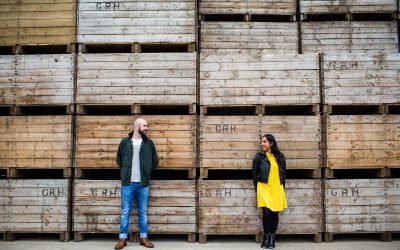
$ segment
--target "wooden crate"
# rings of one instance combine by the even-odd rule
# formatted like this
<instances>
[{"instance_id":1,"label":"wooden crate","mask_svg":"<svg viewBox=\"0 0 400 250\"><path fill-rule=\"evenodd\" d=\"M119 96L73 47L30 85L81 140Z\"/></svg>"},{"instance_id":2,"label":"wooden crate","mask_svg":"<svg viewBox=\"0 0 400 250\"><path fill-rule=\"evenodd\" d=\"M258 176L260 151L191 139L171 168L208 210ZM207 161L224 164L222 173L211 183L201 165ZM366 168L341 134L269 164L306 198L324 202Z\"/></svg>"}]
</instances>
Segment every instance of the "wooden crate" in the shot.
<instances>
[{"instance_id":1,"label":"wooden crate","mask_svg":"<svg viewBox=\"0 0 400 250\"><path fill-rule=\"evenodd\" d=\"M217 22L201 21L201 51L209 53L216 52L235 53L235 52L248 49L253 51L260 50L270 53L298 53L298 30L297 23L293 22Z\"/></svg>"},{"instance_id":2,"label":"wooden crate","mask_svg":"<svg viewBox=\"0 0 400 250\"><path fill-rule=\"evenodd\" d=\"M38 55L6 55L0 56L0 64L3 70L0 73L0 104L26 104L30 105L35 104L49 105L60 104L67 105L73 103L74 74L75 70L75 56L70 54L46 54Z\"/></svg>"},{"instance_id":3,"label":"wooden crate","mask_svg":"<svg viewBox=\"0 0 400 250\"><path fill-rule=\"evenodd\" d=\"M399 48L398 46L397 23L396 21L377 21L373 22L369 21L334 21L330 22L301 22L301 31L302 49L303 53L318 52L330 53L334 54L341 53L377 53L381 52L390 53L397 53Z\"/></svg>"},{"instance_id":4,"label":"wooden crate","mask_svg":"<svg viewBox=\"0 0 400 250\"><path fill-rule=\"evenodd\" d=\"M196 203L195 180L152 180L150 187L150 195L148 205L148 229L150 234L187 234L190 239L196 232ZM120 194L120 181L110 180L74 180L73 208L73 230L75 234L75 240L79 239L79 234L86 233L119 233L120 208L121 204ZM137 212L135 204L132 210L130 232L138 232L137 223Z\"/></svg>"},{"instance_id":5,"label":"wooden crate","mask_svg":"<svg viewBox=\"0 0 400 250\"><path fill-rule=\"evenodd\" d=\"M200 242L206 241L206 235L243 234L258 235L263 230L261 220L262 214L260 208L257 208L256 195L252 180L199 180L199 224ZM280 223L278 226L277 234L312 234L320 236L322 231L322 221L321 180L287 180L286 189L287 202L289 208L280 214Z\"/></svg>"},{"instance_id":6,"label":"wooden crate","mask_svg":"<svg viewBox=\"0 0 400 250\"><path fill-rule=\"evenodd\" d=\"M228 54L224 53L200 53L200 105L224 105L263 104L287 105L294 104L315 104L320 102L319 85L319 71L318 54L290 55L260 53L248 54L232 53Z\"/></svg>"},{"instance_id":7,"label":"wooden crate","mask_svg":"<svg viewBox=\"0 0 400 250\"><path fill-rule=\"evenodd\" d=\"M324 55L323 60L324 84L325 104L371 104L400 103L400 85L397 80L400 76L400 54L395 53L393 54L381 54L377 55L359 54L333 55Z\"/></svg>"},{"instance_id":8,"label":"wooden crate","mask_svg":"<svg viewBox=\"0 0 400 250\"><path fill-rule=\"evenodd\" d=\"M396 167L400 166L400 115L332 115L327 117L327 168L332 169L367 169L371 168L382 169L388 167Z\"/></svg>"},{"instance_id":9,"label":"wooden crate","mask_svg":"<svg viewBox=\"0 0 400 250\"><path fill-rule=\"evenodd\" d=\"M196 53L140 53L138 54L79 54L78 59L77 90L77 103L82 104L92 103L97 104L131 104L135 103L150 104L189 104L196 103Z\"/></svg>"},{"instance_id":10,"label":"wooden crate","mask_svg":"<svg viewBox=\"0 0 400 250\"><path fill-rule=\"evenodd\" d=\"M397 0L381 0L377 1L363 0L341 1L322 0L300 0L300 13L307 14L325 14L348 13L386 13L390 12L392 13L397 12Z\"/></svg>"},{"instance_id":11,"label":"wooden crate","mask_svg":"<svg viewBox=\"0 0 400 250\"><path fill-rule=\"evenodd\" d=\"M131 43L135 42L144 43L190 43L195 42L196 26L196 1L192 0L188 0L180 1L176 0L166 1L144 1L126 0L117 2L109 0L98 2L90 0L80 0L78 7L78 18L77 37L78 43Z\"/></svg>"},{"instance_id":12,"label":"wooden crate","mask_svg":"<svg viewBox=\"0 0 400 250\"><path fill-rule=\"evenodd\" d=\"M70 0L56 1L52 0L30 1L22 0L3 0L0 4L0 35L0 45L30 44L69 44L75 42L76 20L76 0Z\"/></svg>"},{"instance_id":13,"label":"wooden crate","mask_svg":"<svg viewBox=\"0 0 400 250\"><path fill-rule=\"evenodd\" d=\"M65 179L21 179L19 180L0 180L0 231L10 237L14 233L60 233L60 239L66 242L69 238L70 224L69 209L70 181Z\"/></svg>"},{"instance_id":14,"label":"wooden crate","mask_svg":"<svg viewBox=\"0 0 400 250\"><path fill-rule=\"evenodd\" d=\"M70 177L72 168L71 164L72 152L72 116L67 116L4 116L0 118L0 164L1 168L8 168L12 170L33 169L63 169L65 177ZM15 173L12 173L10 177L14 177Z\"/></svg>"},{"instance_id":15,"label":"wooden crate","mask_svg":"<svg viewBox=\"0 0 400 250\"><path fill-rule=\"evenodd\" d=\"M260 150L259 142L262 136L267 133L272 133L275 137L281 150L286 155L287 169L310 169L316 171L315 175L320 177L320 172L322 163L320 142L321 138L321 116L266 116L262 117L252 116L202 116L200 119L200 172L202 177L207 177L207 169L251 169L253 160L256 152Z\"/></svg>"},{"instance_id":16,"label":"wooden crate","mask_svg":"<svg viewBox=\"0 0 400 250\"><path fill-rule=\"evenodd\" d=\"M224 1L201 0L199 3L199 12L202 14L247 14L276 15L289 15L296 14L296 6L297 4L295 0L284 0L276 1L270 0L264 1L256 0L236 1L232 0Z\"/></svg>"},{"instance_id":17,"label":"wooden crate","mask_svg":"<svg viewBox=\"0 0 400 250\"><path fill-rule=\"evenodd\" d=\"M107 169L118 168L115 159L119 143L133 128L133 122L136 117L132 116L78 116L76 123L76 141L75 164L75 169ZM146 119L149 125L148 136L152 139L155 144L159 159L159 164L158 169L188 170L190 176L195 176L196 140L196 117L193 115L176 115L174 116L151 115L147 116L140 116Z\"/></svg>"},{"instance_id":18,"label":"wooden crate","mask_svg":"<svg viewBox=\"0 0 400 250\"><path fill-rule=\"evenodd\" d=\"M400 190L400 179L343 179L339 180L326 180L325 193L326 217L326 231L332 241L332 234L349 233L375 233L400 231L400 206L399 202Z\"/></svg>"}]
</instances>

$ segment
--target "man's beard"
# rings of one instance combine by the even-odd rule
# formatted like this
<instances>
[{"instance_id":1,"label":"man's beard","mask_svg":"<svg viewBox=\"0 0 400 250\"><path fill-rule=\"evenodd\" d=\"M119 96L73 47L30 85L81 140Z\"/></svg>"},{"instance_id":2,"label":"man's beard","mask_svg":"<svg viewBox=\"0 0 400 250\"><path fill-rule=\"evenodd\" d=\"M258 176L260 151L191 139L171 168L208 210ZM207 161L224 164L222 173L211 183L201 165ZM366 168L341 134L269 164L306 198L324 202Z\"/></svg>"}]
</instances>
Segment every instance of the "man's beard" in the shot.
<instances>
[{"instance_id":1,"label":"man's beard","mask_svg":"<svg viewBox=\"0 0 400 250\"><path fill-rule=\"evenodd\" d=\"M144 133L148 131L146 130L144 131L139 128L138 133L139 131L139 133L143 138L147 138L146 133Z\"/></svg>"}]
</instances>

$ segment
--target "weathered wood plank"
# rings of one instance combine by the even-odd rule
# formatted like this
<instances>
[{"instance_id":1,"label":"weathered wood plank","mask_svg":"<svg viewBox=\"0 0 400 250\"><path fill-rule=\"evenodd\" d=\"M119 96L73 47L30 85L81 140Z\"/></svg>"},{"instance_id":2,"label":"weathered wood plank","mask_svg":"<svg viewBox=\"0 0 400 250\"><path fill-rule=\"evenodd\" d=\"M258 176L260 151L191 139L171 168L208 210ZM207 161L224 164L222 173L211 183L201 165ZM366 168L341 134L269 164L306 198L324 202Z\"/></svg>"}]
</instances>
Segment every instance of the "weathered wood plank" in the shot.
<instances>
[{"instance_id":1,"label":"weathered wood plank","mask_svg":"<svg viewBox=\"0 0 400 250\"><path fill-rule=\"evenodd\" d=\"M137 42L142 43L162 42L163 43L188 43L195 42L196 27L195 22L196 4L194 0L178 1L139 1L127 0L116 2L108 0L101 2L97 2L89 0L83 0L78 3L78 16L77 39L79 43L107 43L111 42L118 43L124 42L129 43Z\"/></svg>"}]
</instances>

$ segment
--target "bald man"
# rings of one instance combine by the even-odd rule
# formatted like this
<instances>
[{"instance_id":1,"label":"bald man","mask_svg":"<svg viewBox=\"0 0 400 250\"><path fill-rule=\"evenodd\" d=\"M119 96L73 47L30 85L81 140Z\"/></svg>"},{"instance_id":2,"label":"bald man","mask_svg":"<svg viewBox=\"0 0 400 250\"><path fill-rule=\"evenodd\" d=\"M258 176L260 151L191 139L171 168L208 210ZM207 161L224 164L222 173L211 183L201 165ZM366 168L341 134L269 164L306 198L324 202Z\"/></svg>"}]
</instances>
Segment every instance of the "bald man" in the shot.
<instances>
[{"instance_id":1,"label":"bald man","mask_svg":"<svg viewBox=\"0 0 400 250\"><path fill-rule=\"evenodd\" d=\"M136 197L137 210L138 214L138 224L140 235L140 245L150 248L154 247L153 243L149 241L147 234L147 203L149 195L149 189L150 175L156 167L158 163L157 153L153 141L146 136L148 126L147 122L144 118L139 118L134 121L133 127L133 131L128 134L128 137L122 139L119 145L116 158L116 161L120 169L121 181L121 206L120 229L119 239L114 249L121 249L127 246L127 240L129 232L129 225L131 209L134 197Z\"/></svg>"}]
</instances>

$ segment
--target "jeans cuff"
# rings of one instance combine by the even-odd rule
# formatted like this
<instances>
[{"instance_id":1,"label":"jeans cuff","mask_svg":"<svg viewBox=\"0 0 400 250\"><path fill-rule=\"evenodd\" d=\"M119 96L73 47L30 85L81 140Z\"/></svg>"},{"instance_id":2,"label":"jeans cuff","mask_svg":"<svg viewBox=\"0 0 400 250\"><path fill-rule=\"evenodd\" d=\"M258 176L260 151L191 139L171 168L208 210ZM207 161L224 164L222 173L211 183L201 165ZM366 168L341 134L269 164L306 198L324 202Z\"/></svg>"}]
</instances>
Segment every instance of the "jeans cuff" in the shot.
<instances>
[{"instance_id":1,"label":"jeans cuff","mask_svg":"<svg viewBox=\"0 0 400 250\"><path fill-rule=\"evenodd\" d=\"M119 235L119 239L127 239L128 238L128 234L124 233L120 233Z\"/></svg>"},{"instance_id":2,"label":"jeans cuff","mask_svg":"<svg viewBox=\"0 0 400 250\"><path fill-rule=\"evenodd\" d=\"M147 233L140 233L140 238L147 238Z\"/></svg>"}]
</instances>

